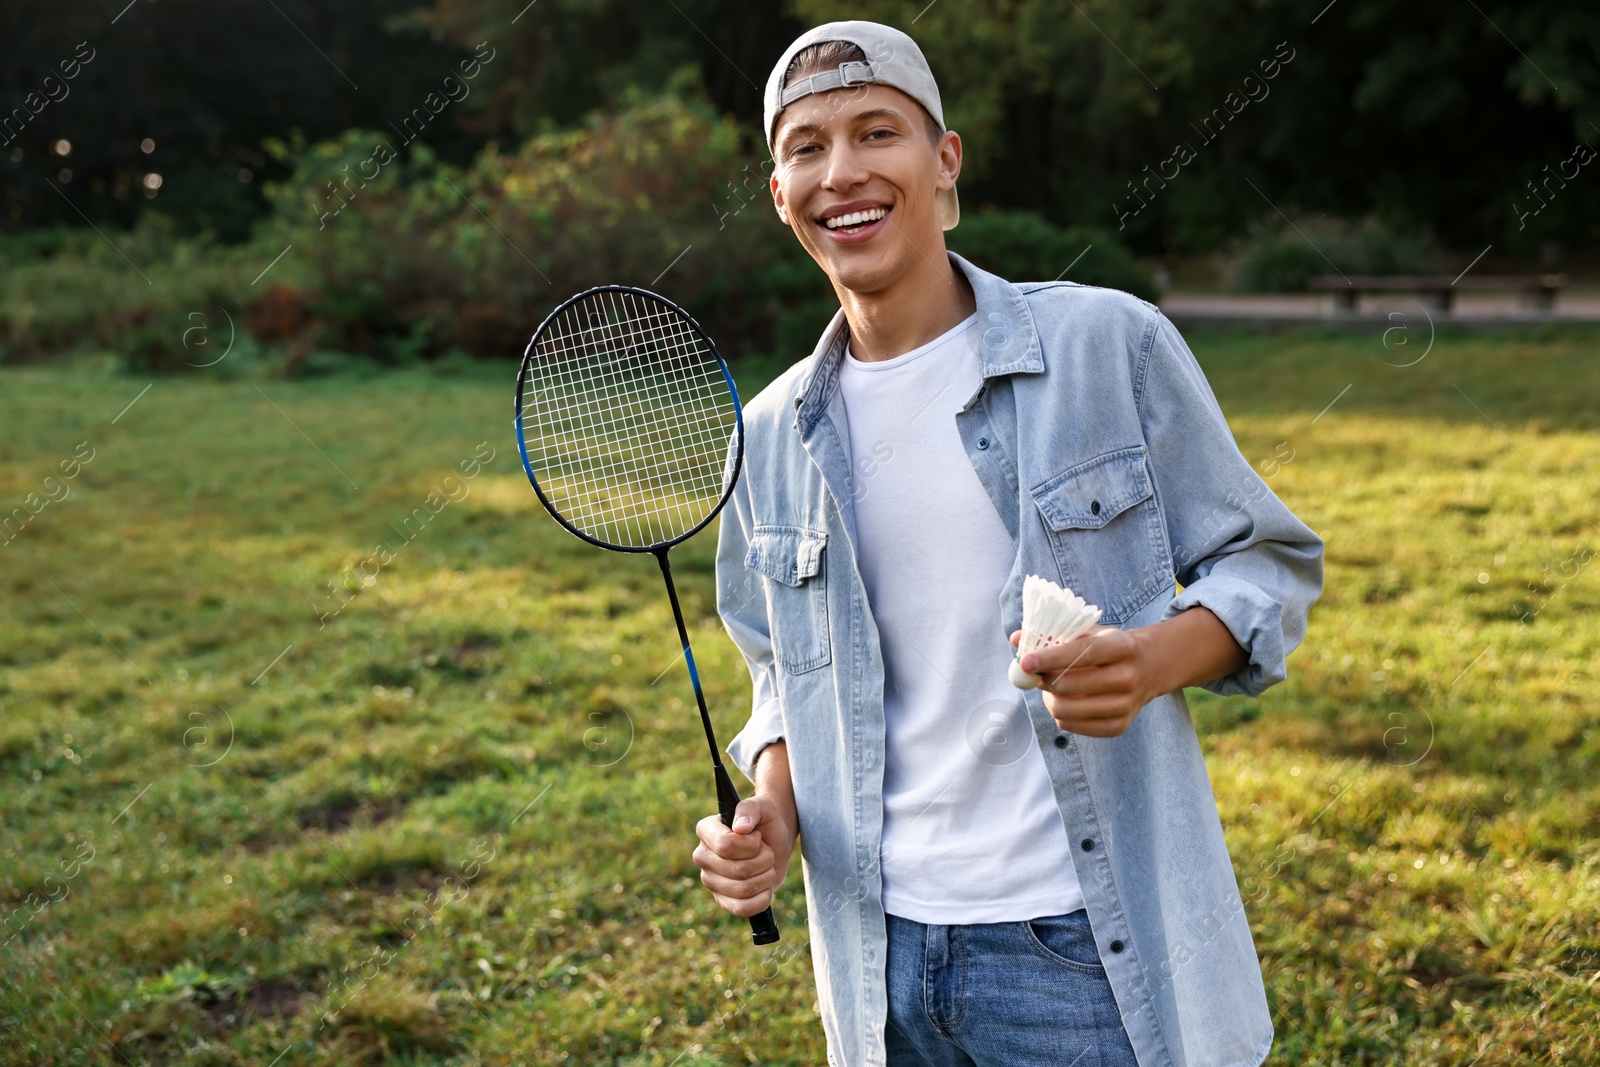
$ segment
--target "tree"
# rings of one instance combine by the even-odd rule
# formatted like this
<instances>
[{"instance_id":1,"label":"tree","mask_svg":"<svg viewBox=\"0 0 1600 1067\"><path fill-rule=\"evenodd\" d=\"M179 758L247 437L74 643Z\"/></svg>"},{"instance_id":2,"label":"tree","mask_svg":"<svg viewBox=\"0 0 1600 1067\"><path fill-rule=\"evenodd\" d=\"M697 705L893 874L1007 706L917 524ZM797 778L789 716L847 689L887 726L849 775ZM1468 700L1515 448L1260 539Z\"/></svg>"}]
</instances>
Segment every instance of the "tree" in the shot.
<instances>
[{"instance_id":1,"label":"tree","mask_svg":"<svg viewBox=\"0 0 1600 1067\"><path fill-rule=\"evenodd\" d=\"M1475 248L1490 240L1527 253L1547 237L1600 238L1600 180L1568 178L1533 224L1521 226L1513 204L1529 180L1571 157L1579 141L1600 147L1600 11L1560 2L1388 4L1378 0L1224 3L1213 0L1080 0L1064 5L1042 0L1011 0L987 5L928 4L907 0L794 0L805 22L867 17L906 29L918 39L940 81L949 122L966 136L971 166L963 197L1036 210L1058 223L1120 226L1145 251L1202 252L1278 207L1351 216L1378 214L1401 226L1429 229L1459 247Z\"/></svg>"}]
</instances>

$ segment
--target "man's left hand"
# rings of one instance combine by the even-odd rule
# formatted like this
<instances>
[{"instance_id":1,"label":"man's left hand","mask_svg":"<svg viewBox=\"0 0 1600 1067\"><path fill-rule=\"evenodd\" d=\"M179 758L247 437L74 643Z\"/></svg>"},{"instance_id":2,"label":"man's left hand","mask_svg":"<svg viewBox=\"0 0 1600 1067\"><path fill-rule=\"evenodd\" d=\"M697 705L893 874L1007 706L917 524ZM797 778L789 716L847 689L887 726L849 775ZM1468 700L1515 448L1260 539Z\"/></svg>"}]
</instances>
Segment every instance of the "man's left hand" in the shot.
<instances>
[{"instance_id":1,"label":"man's left hand","mask_svg":"<svg viewBox=\"0 0 1600 1067\"><path fill-rule=\"evenodd\" d=\"M1154 675L1149 645L1132 631L1099 625L1067 641L1022 656L1021 669L1042 677L1041 689L1047 709L1061 730L1088 736L1111 737L1125 733L1140 709L1157 695L1148 682ZM1020 639L1020 630L1010 637L1014 647Z\"/></svg>"}]
</instances>

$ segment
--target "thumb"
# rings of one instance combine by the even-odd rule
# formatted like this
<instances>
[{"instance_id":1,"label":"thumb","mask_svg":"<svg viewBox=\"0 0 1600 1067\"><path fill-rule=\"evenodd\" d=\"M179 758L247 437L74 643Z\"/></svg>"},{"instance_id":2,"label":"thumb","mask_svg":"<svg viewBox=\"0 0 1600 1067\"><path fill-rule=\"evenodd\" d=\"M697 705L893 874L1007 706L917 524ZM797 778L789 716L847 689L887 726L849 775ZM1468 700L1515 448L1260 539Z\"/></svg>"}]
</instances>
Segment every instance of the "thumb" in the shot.
<instances>
[{"instance_id":1,"label":"thumb","mask_svg":"<svg viewBox=\"0 0 1600 1067\"><path fill-rule=\"evenodd\" d=\"M735 810L735 817L731 825L731 830L735 833L745 834L754 829L761 819L761 805L758 798L753 797L740 801Z\"/></svg>"}]
</instances>

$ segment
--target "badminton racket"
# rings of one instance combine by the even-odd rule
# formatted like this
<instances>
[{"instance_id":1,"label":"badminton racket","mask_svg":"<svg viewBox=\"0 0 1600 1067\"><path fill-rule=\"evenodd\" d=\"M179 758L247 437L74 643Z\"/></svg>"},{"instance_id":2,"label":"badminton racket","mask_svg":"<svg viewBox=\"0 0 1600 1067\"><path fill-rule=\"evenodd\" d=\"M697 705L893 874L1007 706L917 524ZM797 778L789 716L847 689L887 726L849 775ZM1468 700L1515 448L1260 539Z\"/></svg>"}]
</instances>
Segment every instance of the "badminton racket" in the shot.
<instances>
[{"instance_id":1,"label":"badminton racket","mask_svg":"<svg viewBox=\"0 0 1600 1067\"><path fill-rule=\"evenodd\" d=\"M739 797L721 759L670 568L669 550L705 527L725 505L739 475L743 452L743 415L731 373L709 338L687 313L666 298L642 289L611 284L587 290L567 299L544 319L527 346L518 376L515 419L521 460L538 499L562 527L590 544L615 551L654 554L663 576L713 764L720 817L730 828ZM755 944L775 943L779 933L770 907L750 920Z\"/></svg>"}]
</instances>

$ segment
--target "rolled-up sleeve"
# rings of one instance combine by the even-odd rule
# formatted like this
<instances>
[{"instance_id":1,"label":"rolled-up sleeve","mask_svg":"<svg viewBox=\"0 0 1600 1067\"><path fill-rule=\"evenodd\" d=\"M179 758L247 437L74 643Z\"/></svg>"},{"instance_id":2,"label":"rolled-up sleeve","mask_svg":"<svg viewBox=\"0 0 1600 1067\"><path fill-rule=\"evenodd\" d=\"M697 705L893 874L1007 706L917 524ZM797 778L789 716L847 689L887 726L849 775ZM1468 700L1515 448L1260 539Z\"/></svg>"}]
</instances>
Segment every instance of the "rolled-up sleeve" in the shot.
<instances>
[{"instance_id":1,"label":"rolled-up sleeve","mask_svg":"<svg viewBox=\"0 0 1600 1067\"><path fill-rule=\"evenodd\" d=\"M775 665L767 613L767 602L761 576L746 566L751 518L748 495L742 481L736 488L721 518L716 565L718 611L728 634L745 659L752 681L752 712L745 726L725 748L737 767L753 781L754 762L762 749L785 735L776 684Z\"/></svg>"},{"instance_id":2,"label":"rolled-up sleeve","mask_svg":"<svg viewBox=\"0 0 1600 1067\"><path fill-rule=\"evenodd\" d=\"M1163 620L1199 604L1213 612L1250 656L1246 667L1199 686L1215 694L1256 696L1287 677L1286 656L1304 639L1311 609L1323 586L1323 541L1273 493L1239 450L1215 396L1196 359L1172 322L1158 312L1140 373L1139 410L1156 489L1171 546L1177 581L1184 588L1164 607Z\"/></svg>"}]
</instances>

